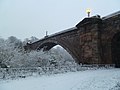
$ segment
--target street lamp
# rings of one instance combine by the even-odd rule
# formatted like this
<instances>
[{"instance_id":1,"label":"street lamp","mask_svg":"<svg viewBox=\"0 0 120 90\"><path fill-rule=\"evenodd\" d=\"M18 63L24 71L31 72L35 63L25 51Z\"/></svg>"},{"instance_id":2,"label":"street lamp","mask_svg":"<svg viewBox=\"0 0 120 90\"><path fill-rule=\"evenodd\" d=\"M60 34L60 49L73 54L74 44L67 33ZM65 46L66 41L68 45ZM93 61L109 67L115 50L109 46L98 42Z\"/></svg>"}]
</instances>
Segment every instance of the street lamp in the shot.
<instances>
[{"instance_id":1,"label":"street lamp","mask_svg":"<svg viewBox=\"0 0 120 90\"><path fill-rule=\"evenodd\" d=\"M88 15L89 18L90 16L91 9L87 8L89 9L86 9L86 11Z\"/></svg>"}]
</instances>

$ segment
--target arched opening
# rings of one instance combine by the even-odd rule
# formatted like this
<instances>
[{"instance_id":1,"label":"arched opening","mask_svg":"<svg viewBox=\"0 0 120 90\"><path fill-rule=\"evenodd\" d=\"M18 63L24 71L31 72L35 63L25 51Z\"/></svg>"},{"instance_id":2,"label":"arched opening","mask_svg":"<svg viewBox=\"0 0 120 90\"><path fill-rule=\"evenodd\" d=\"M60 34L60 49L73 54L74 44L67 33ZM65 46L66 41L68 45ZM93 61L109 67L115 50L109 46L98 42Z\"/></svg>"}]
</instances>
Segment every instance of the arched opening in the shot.
<instances>
[{"instance_id":1,"label":"arched opening","mask_svg":"<svg viewBox=\"0 0 120 90\"><path fill-rule=\"evenodd\" d=\"M41 47L43 49L40 49L46 53L46 55L49 55L49 59L48 60L50 61L48 61L50 65L54 66L55 67L64 67L68 66L66 67L72 66L76 66L77 64L70 53L60 45L54 44L49 42L49 45L48 43L48 42L41 45Z\"/></svg>"},{"instance_id":2,"label":"arched opening","mask_svg":"<svg viewBox=\"0 0 120 90\"><path fill-rule=\"evenodd\" d=\"M112 48L111 46L112 50L112 60L115 65L115 67L120 68L120 32L116 34L115 34L112 40Z\"/></svg>"},{"instance_id":3,"label":"arched opening","mask_svg":"<svg viewBox=\"0 0 120 90\"><path fill-rule=\"evenodd\" d=\"M73 57L68 53L69 52L65 50L62 46L58 45L54 46L52 49L51 47L51 52L53 50L54 52L54 50L58 52L58 54L62 55L63 58L68 61L74 61Z\"/></svg>"},{"instance_id":4,"label":"arched opening","mask_svg":"<svg viewBox=\"0 0 120 90\"><path fill-rule=\"evenodd\" d=\"M63 58L66 58L64 59L69 58L71 60L72 60L76 62L75 56L72 51L70 47L69 49L69 45L67 46L63 44L56 41L51 41L47 42L44 42L39 46L37 50L41 50L42 49L44 51L48 51L56 48L59 52L63 54L63 56L68 56ZM61 50L61 51L60 52L60 50Z\"/></svg>"}]
</instances>

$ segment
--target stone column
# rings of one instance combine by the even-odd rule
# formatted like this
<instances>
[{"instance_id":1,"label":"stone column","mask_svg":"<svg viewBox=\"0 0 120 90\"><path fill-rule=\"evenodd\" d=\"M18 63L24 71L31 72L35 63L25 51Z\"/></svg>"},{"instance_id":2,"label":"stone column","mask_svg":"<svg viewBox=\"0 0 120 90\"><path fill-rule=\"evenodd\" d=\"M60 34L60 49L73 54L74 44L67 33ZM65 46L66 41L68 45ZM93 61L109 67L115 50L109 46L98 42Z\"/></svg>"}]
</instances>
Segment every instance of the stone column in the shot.
<instances>
[{"instance_id":1,"label":"stone column","mask_svg":"<svg viewBox=\"0 0 120 90\"><path fill-rule=\"evenodd\" d=\"M91 17L93 18L86 18L82 20L84 21L82 21L78 24L76 25L79 30L80 35L79 39L80 37L80 39L79 43L80 41L81 55L82 63L87 64L99 64L101 61L101 48L100 50L101 45L100 40L101 42L100 31L101 27L100 29L102 22L100 21L103 21L99 18L95 18Z\"/></svg>"}]
</instances>

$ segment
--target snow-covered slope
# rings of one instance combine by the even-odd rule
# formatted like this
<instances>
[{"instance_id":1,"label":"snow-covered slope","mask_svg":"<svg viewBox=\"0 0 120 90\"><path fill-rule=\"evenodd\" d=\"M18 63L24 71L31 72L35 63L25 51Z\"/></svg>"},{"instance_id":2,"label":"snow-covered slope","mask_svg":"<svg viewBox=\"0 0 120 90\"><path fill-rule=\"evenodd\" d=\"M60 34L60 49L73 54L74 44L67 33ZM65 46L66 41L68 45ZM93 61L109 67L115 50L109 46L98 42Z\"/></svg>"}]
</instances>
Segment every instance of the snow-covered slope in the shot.
<instances>
[{"instance_id":1,"label":"snow-covered slope","mask_svg":"<svg viewBox=\"0 0 120 90\"><path fill-rule=\"evenodd\" d=\"M30 77L25 79L13 80L6 82L0 82L0 90L120 90L120 69L110 69L106 70L89 70L77 72L71 72L64 74L59 74L48 76L34 77Z\"/></svg>"}]
</instances>

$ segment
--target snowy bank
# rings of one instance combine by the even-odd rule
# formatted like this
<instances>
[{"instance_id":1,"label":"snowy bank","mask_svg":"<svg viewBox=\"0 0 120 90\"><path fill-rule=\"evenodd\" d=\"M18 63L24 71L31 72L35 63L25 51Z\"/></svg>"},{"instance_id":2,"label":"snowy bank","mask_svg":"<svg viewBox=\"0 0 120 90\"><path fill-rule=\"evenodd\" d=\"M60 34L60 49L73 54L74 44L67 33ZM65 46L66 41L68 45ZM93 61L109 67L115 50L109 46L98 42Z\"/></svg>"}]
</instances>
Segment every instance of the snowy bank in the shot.
<instances>
[{"instance_id":1,"label":"snowy bank","mask_svg":"<svg viewBox=\"0 0 120 90\"><path fill-rule=\"evenodd\" d=\"M120 90L120 69L113 69L103 70L100 69L96 70L89 70L77 72L71 72L64 74L59 74L47 76L35 77L31 77L23 79L15 80L11 80L7 82L1 82L0 85L0 90Z\"/></svg>"}]
</instances>

